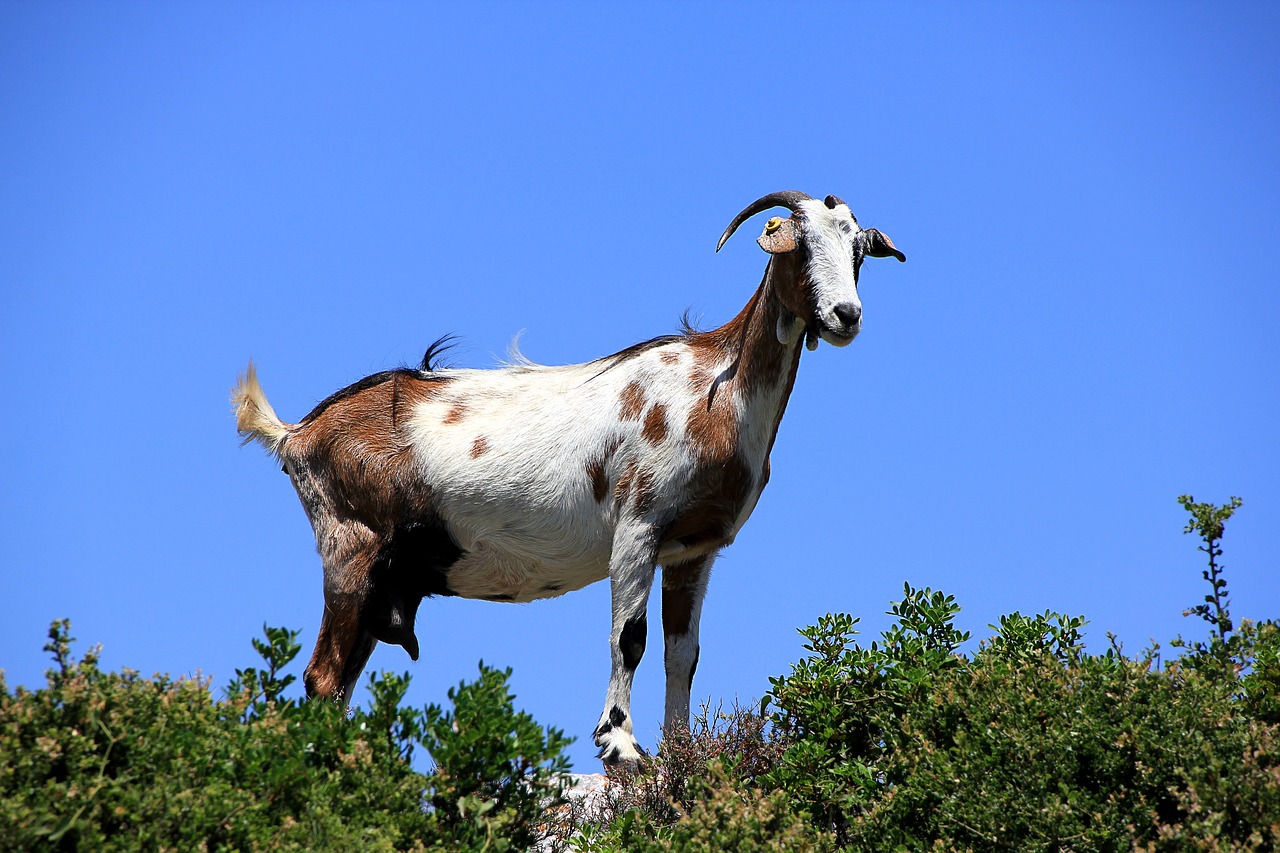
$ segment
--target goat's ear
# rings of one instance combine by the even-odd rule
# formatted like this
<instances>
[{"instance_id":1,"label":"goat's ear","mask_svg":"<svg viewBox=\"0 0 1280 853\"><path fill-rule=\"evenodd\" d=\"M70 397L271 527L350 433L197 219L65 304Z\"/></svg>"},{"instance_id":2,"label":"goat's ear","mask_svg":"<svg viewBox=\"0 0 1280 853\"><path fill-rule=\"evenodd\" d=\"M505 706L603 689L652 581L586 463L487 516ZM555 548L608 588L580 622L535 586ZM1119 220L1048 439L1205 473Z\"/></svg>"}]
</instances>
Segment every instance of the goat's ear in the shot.
<instances>
[{"instance_id":1,"label":"goat's ear","mask_svg":"<svg viewBox=\"0 0 1280 853\"><path fill-rule=\"evenodd\" d=\"M757 239L757 243L767 252L774 254L788 253L796 250L799 244L799 229L797 223L791 218L772 217L766 224L762 235Z\"/></svg>"},{"instance_id":2,"label":"goat's ear","mask_svg":"<svg viewBox=\"0 0 1280 853\"><path fill-rule=\"evenodd\" d=\"M896 257L901 263L906 261L905 255L896 248L888 236L873 228L869 228L862 231L866 255L873 257Z\"/></svg>"}]
</instances>

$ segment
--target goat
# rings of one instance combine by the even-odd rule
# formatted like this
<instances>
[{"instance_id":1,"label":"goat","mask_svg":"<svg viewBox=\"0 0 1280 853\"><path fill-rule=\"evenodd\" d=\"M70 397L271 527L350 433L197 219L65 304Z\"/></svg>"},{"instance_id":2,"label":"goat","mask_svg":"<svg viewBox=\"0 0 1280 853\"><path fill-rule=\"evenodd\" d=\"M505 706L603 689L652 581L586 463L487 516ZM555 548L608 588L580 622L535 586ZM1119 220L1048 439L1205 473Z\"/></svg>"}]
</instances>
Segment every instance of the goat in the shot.
<instances>
[{"instance_id":1,"label":"goat","mask_svg":"<svg viewBox=\"0 0 1280 853\"><path fill-rule=\"evenodd\" d=\"M761 284L739 314L718 329L655 338L587 364L560 366L519 364L491 370L433 369L434 344L418 369L393 369L363 379L323 400L297 425L278 419L258 383L252 361L231 396L243 441L257 440L282 463L312 524L324 573L324 611L314 651L303 675L307 694L348 699L377 641L400 645L417 661L416 614L422 598L437 595L519 602L553 597L609 577L612 603L611 678L593 738L607 767L641 760L629 709L633 676L647 645L646 606L657 566L661 566L666 688L664 731L688 730L690 689L699 654L699 618L713 560L745 524L770 476L769 456L798 369L801 340L811 350L821 341L846 347L862 328L857 282L864 256L906 258L879 230L861 229L843 200L788 191L765 195L740 212L722 234L716 252L747 218L776 206L792 214L769 219L757 242L770 255Z\"/></svg>"}]
</instances>

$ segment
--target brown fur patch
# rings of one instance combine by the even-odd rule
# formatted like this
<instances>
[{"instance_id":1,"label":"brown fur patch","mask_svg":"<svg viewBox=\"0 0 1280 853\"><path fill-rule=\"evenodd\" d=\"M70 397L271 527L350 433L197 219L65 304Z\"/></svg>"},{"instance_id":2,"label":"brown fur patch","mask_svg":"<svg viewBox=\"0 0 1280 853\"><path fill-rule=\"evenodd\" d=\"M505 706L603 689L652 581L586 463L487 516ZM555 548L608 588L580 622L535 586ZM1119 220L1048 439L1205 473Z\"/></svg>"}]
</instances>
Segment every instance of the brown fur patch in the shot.
<instances>
[{"instance_id":1,"label":"brown fur patch","mask_svg":"<svg viewBox=\"0 0 1280 853\"><path fill-rule=\"evenodd\" d=\"M810 324L813 314L812 297L805 283L804 252L772 256L762 284L739 314L718 329L690 335L687 342L694 359L689 381L695 400L686 424L687 440L700 464L723 464L738 450L738 404L751 399L763 390L783 384L778 423L786 406L802 349L797 343L788 350L776 337L777 322L784 309Z\"/></svg>"},{"instance_id":2,"label":"brown fur patch","mask_svg":"<svg viewBox=\"0 0 1280 853\"><path fill-rule=\"evenodd\" d=\"M368 527L357 522L334 523L326 531L317 545L325 571L324 595L325 607L312 658L305 670L309 690L314 696L336 697L342 688L347 667L364 663L352 660L359 652L363 635L361 614L371 588L371 571L378 554L378 538Z\"/></svg>"},{"instance_id":3,"label":"brown fur patch","mask_svg":"<svg viewBox=\"0 0 1280 853\"><path fill-rule=\"evenodd\" d=\"M607 443L601 455L588 463L587 468L587 475L592 487L592 493L597 503L603 503L608 496L609 486L607 467L609 461L621 443L621 439L614 435Z\"/></svg>"},{"instance_id":4,"label":"brown fur patch","mask_svg":"<svg viewBox=\"0 0 1280 853\"><path fill-rule=\"evenodd\" d=\"M325 609L312 658L305 671L312 695L334 696L363 668L376 641L364 630L361 620L373 586L372 572L387 537L405 520L428 518L434 514L431 492L414 463L410 436L405 428L418 406L444 392L450 383L394 372L365 379L327 399L294 430L281 455L310 518L316 526L317 544L325 571Z\"/></svg>"},{"instance_id":5,"label":"brown fur patch","mask_svg":"<svg viewBox=\"0 0 1280 853\"><path fill-rule=\"evenodd\" d=\"M651 444L657 446L665 440L668 430L665 407L660 403L655 403L645 418L641 435Z\"/></svg>"},{"instance_id":6,"label":"brown fur patch","mask_svg":"<svg viewBox=\"0 0 1280 853\"><path fill-rule=\"evenodd\" d=\"M660 354L660 359L664 364L671 365L676 365L680 361L678 353L668 351Z\"/></svg>"},{"instance_id":7,"label":"brown fur patch","mask_svg":"<svg viewBox=\"0 0 1280 853\"><path fill-rule=\"evenodd\" d=\"M619 415L620 420L625 421L639 420L644 408L645 400L644 390L639 382L631 381L623 390L621 394L621 407Z\"/></svg>"},{"instance_id":8,"label":"brown fur patch","mask_svg":"<svg viewBox=\"0 0 1280 853\"><path fill-rule=\"evenodd\" d=\"M594 499L598 503L602 503L607 496L609 484L605 468L605 459L596 459L587 464L587 475L591 486Z\"/></svg>"},{"instance_id":9,"label":"brown fur patch","mask_svg":"<svg viewBox=\"0 0 1280 853\"><path fill-rule=\"evenodd\" d=\"M689 632L695 595L701 583L709 557L703 556L686 562L668 566L664 565L662 569L662 619L664 636L681 636Z\"/></svg>"},{"instance_id":10,"label":"brown fur patch","mask_svg":"<svg viewBox=\"0 0 1280 853\"><path fill-rule=\"evenodd\" d=\"M466 403L462 401L457 401L452 404L442 421L443 424L450 425L455 424L461 421L468 411L468 407Z\"/></svg>"},{"instance_id":11,"label":"brown fur patch","mask_svg":"<svg viewBox=\"0 0 1280 853\"><path fill-rule=\"evenodd\" d=\"M630 461L626 465L622 473L619 477L614 489L614 503L620 508L626 504L636 472L636 462Z\"/></svg>"},{"instance_id":12,"label":"brown fur patch","mask_svg":"<svg viewBox=\"0 0 1280 853\"><path fill-rule=\"evenodd\" d=\"M483 436L477 436L473 441L469 452L470 458L475 459L487 452L490 448L487 439Z\"/></svg>"},{"instance_id":13,"label":"brown fur patch","mask_svg":"<svg viewBox=\"0 0 1280 853\"><path fill-rule=\"evenodd\" d=\"M737 519L750 496L754 485L752 475L744 461L735 454L723 465L706 466L695 477L689 491L689 499L660 537L663 544L676 541L688 548L715 548L723 544L730 534Z\"/></svg>"},{"instance_id":14,"label":"brown fur patch","mask_svg":"<svg viewBox=\"0 0 1280 853\"><path fill-rule=\"evenodd\" d=\"M614 497L616 506L620 509L630 503L637 513L643 515L652 511L656 497L653 485L653 472L632 459L626 465L615 486Z\"/></svg>"},{"instance_id":15,"label":"brown fur patch","mask_svg":"<svg viewBox=\"0 0 1280 853\"><path fill-rule=\"evenodd\" d=\"M653 473L648 467L638 467L634 480L633 505L637 514L646 515L653 510L656 498L653 481Z\"/></svg>"},{"instance_id":16,"label":"brown fur patch","mask_svg":"<svg viewBox=\"0 0 1280 853\"><path fill-rule=\"evenodd\" d=\"M340 522L357 521L372 529L388 529L403 517L420 510L425 493L413 462L409 436L401 431L417 406L440 392L445 384L400 376L336 399L295 430L282 454L309 513L327 512Z\"/></svg>"},{"instance_id":17,"label":"brown fur patch","mask_svg":"<svg viewBox=\"0 0 1280 853\"><path fill-rule=\"evenodd\" d=\"M361 602L354 596L326 596L326 604L312 657L304 671L308 692L316 697L333 698L338 696L343 686L343 674L361 637L359 618Z\"/></svg>"},{"instance_id":18,"label":"brown fur patch","mask_svg":"<svg viewBox=\"0 0 1280 853\"><path fill-rule=\"evenodd\" d=\"M738 440L738 413L733 396L734 387L729 382L718 382L712 359L719 354L710 350L695 350L695 366L689 378L690 388L694 399L686 423L687 442L700 463L715 464L734 454Z\"/></svg>"}]
</instances>

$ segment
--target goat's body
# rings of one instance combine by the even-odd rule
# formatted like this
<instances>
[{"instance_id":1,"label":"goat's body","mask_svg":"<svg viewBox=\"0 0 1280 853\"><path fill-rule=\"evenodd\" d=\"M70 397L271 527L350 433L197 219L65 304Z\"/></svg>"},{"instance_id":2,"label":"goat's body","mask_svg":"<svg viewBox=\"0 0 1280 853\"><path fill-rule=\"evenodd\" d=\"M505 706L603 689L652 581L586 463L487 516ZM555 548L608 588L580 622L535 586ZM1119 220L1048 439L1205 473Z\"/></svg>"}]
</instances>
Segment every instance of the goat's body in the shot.
<instances>
[{"instance_id":1,"label":"goat's body","mask_svg":"<svg viewBox=\"0 0 1280 853\"><path fill-rule=\"evenodd\" d=\"M443 372L438 394L417 404L403 425L421 477L433 485L433 504L464 554L447 572L449 591L464 597L527 601L557 595L606 578L616 525L630 516L653 517L672 527L696 491L691 481L705 468L698 457L701 442L689 431L724 364L707 371L706 388L693 389L694 353L689 341L677 341L625 357L566 367L517 367L494 371ZM746 520L763 484L763 464L778 410L766 405L763 419L737 401L725 408L723 431L740 436L732 453L753 476L735 514L701 542L668 535L660 541L659 560L685 559L725 545Z\"/></svg>"},{"instance_id":2,"label":"goat's body","mask_svg":"<svg viewBox=\"0 0 1280 853\"><path fill-rule=\"evenodd\" d=\"M632 677L646 646L646 603L656 567L662 565L664 654L667 671L666 727L687 724L690 686L697 661L699 613L713 559L746 523L769 477L769 455L795 378L804 334L820 322L796 319L807 308L805 254L766 247L773 255L757 293L734 319L714 331L656 339L591 363L554 367L523 364L490 370L401 370L370 376L329 397L295 426L275 416L251 369L233 395L240 430L278 455L312 523L325 572L325 614L306 678L308 693L348 697L377 640L399 644L417 659L414 619L421 598L438 594L518 603L553 597L609 577L613 603L613 674L595 738L607 763L639 757L628 710ZM840 346L857 334L856 303L842 303L821 328L852 320L829 331ZM830 200L807 214L818 219L835 208Z\"/></svg>"},{"instance_id":3,"label":"goat's body","mask_svg":"<svg viewBox=\"0 0 1280 853\"><path fill-rule=\"evenodd\" d=\"M523 602L560 595L606 578L618 520L635 515L662 518L667 529L659 544L659 561L692 559L727 545L746 521L764 485L766 456L786 400L781 388L758 399L741 400L732 381L717 383L729 369L729 353L720 358L705 336L688 335L630 354L569 366L522 365L493 370L394 371L369 377L338 393L289 430L278 452L314 523L332 509L371 529L389 530L427 523L441 525L460 551L454 562L440 568L440 593L468 598ZM386 495L370 495L366 478L370 468L398 473L389 480L431 483L430 505L413 508L391 488ZM706 476L707 463L737 467L734 494L720 494L721 478ZM683 511L724 502L726 511L699 528L697 516L678 526ZM320 440L338 431L341 442ZM323 523L316 535L330 535Z\"/></svg>"}]
</instances>

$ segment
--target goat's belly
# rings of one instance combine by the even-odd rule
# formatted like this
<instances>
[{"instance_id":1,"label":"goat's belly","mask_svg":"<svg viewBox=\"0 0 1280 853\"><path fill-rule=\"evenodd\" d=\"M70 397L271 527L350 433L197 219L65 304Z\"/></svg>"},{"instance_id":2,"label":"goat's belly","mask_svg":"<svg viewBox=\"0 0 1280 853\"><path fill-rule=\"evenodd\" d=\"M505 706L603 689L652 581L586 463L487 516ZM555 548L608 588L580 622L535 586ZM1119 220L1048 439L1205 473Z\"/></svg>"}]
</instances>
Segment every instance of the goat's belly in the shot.
<instances>
[{"instance_id":1,"label":"goat's belly","mask_svg":"<svg viewBox=\"0 0 1280 853\"><path fill-rule=\"evenodd\" d=\"M554 494L539 503L513 489L485 494L448 493L439 495L439 508L453 541L462 549L462 556L447 569L445 582L450 592L465 598L508 601L528 601L556 596L606 578L612 546L612 529L597 507L586 501L565 501Z\"/></svg>"},{"instance_id":2,"label":"goat's belly","mask_svg":"<svg viewBox=\"0 0 1280 853\"><path fill-rule=\"evenodd\" d=\"M525 602L557 596L603 579L608 575L608 553L584 555L576 559L545 563L479 542L473 549L468 551L446 571L446 583L450 592L461 597L497 601Z\"/></svg>"}]
</instances>

